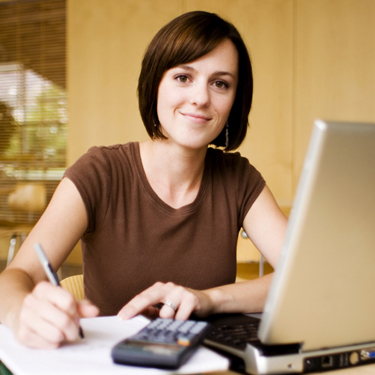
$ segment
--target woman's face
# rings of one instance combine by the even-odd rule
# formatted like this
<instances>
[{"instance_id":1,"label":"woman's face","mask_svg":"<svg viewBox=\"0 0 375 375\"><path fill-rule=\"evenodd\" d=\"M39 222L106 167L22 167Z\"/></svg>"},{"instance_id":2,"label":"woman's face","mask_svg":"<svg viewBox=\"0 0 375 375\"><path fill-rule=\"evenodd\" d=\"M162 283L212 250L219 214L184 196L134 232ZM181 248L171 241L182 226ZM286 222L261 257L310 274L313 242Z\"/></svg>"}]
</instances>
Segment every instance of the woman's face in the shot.
<instances>
[{"instance_id":1,"label":"woman's face","mask_svg":"<svg viewBox=\"0 0 375 375\"><path fill-rule=\"evenodd\" d=\"M164 142L172 142L188 148L199 148L206 147L219 135L226 123L235 98L238 80L238 54L236 48L230 40L225 40L213 50L195 61L174 67L166 71L161 80L158 91L157 111L163 134L169 139Z\"/></svg>"}]
</instances>

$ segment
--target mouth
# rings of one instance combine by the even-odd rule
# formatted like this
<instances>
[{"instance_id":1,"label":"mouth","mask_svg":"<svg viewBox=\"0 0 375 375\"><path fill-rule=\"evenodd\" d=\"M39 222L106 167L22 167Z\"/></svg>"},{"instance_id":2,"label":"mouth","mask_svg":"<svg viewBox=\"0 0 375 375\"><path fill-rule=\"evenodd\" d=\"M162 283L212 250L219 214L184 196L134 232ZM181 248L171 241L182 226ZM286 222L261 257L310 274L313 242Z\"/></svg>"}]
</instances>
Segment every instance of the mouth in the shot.
<instances>
[{"instance_id":1,"label":"mouth","mask_svg":"<svg viewBox=\"0 0 375 375\"><path fill-rule=\"evenodd\" d=\"M184 113L180 112L182 116L183 116L191 121L201 123L206 122L210 120L211 120L211 118L201 114L191 113Z\"/></svg>"}]
</instances>

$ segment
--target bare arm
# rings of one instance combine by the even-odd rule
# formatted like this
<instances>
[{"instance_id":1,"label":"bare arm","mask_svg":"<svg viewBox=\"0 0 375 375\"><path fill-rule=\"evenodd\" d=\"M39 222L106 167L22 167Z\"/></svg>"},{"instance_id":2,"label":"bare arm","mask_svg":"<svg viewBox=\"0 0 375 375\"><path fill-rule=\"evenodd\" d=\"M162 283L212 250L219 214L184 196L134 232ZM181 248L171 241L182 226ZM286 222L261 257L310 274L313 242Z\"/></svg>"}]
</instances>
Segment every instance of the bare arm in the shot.
<instances>
[{"instance_id":1,"label":"bare arm","mask_svg":"<svg viewBox=\"0 0 375 375\"><path fill-rule=\"evenodd\" d=\"M276 268L283 243L285 235L288 220L279 207L271 192L266 185L262 192L249 211L244 220L243 227L248 236L257 248L272 266L274 268Z\"/></svg>"},{"instance_id":2,"label":"bare arm","mask_svg":"<svg viewBox=\"0 0 375 375\"><path fill-rule=\"evenodd\" d=\"M154 312L152 306L162 301L170 301L178 307L176 313L170 306L164 305L160 312L160 316L166 318L187 319L193 311L197 316L204 316L214 313L241 312L246 313L263 311L264 306L272 278L272 274L253 280L219 287L203 291L198 291L168 283L157 283L140 294L130 301L119 313L120 318L127 319L141 312ZM246 232L253 242L274 268L276 267L278 260L286 229L287 219L281 211L267 186L266 186L253 205L246 216L243 225Z\"/></svg>"},{"instance_id":3,"label":"bare arm","mask_svg":"<svg viewBox=\"0 0 375 375\"><path fill-rule=\"evenodd\" d=\"M0 322L12 328L19 340L30 346L41 347L55 347L65 339L75 339L79 315L86 313L78 310L87 308L76 303L70 294L61 288L54 287L48 283L39 283L47 280L46 276L33 249L33 245L38 241L43 246L53 268L58 269L67 257L87 227L87 216L81 196L73 183L65 178L60 183L49 205L39 221L28 236L11 264L0 276ZM45 333L56 320L57 327L53 327L55 332L52 338Z\"/></svg>"},{"instance_id":4,"label":"bare arm","mask_svg":"<svg viewBox=\"0 0 375 375\"><path fill-rule=\"evenodd\" d=\"M273 267L276 268L278 261L286 230L287 223L287 219L278 206L269 188L266 186L253 205L246 216L243 225L245 231L256 247ZM208 292L218 310L214 312L241 312L246 313L263 311L264 306L272 278L272 273L257 279L240 283L233 284L210 290Z\"/></svg>"}]
</instances>

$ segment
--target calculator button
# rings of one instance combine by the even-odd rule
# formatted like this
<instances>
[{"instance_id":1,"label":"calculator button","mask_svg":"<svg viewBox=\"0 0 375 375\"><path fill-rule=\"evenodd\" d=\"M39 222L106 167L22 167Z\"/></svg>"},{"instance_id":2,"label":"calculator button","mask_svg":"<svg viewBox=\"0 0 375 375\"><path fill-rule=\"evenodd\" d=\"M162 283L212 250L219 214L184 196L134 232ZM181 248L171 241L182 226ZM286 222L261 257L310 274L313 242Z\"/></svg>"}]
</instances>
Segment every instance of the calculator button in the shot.
<instances>
[{"instance_id":1,"label":"calculator button","mask_svg":"<svg viewBox=\"0 0 375 375\"><path fill-rule=\"evenodd\" d=\"M156 328L161 330L166 328L167 327L173 322L175 321L172 319L164 319L158 318L155 322L159 323L158 324Z\"/></svg>"},{"instance_id":2,"label":"calculator button","mask_svg":"<svg viewBox=\"0 0 375 375\"><path fill-rule=\"evenodd\" d=\"M207 325L207 323L205 322L198 322L191 328L190 332L193 333L197 334L201 332Z\"/></svg>"},{"instance_id":3,"label":"calculator button","mask_svg":"<svg viewBox=\"0 0 375 375\"><path fill-rule=\"evenodd\" d=\"M177 338L177 343L180 345L185 346L189 346L191 343L190 338L185 336L181 336Z\"/></svg>"},{"instance_id":4,"label":"calculator button","mask_svg":"<svg viewBox=\"0 0 375 375\"><path fill-rule=\"evenodd\" d=\"M176 331L179 327L180 325L181 327L182 323L183 322L177 320L173 321L171 324L170 323L167 327L168 330L172 331Z\"/></svg>"}]
</instances>

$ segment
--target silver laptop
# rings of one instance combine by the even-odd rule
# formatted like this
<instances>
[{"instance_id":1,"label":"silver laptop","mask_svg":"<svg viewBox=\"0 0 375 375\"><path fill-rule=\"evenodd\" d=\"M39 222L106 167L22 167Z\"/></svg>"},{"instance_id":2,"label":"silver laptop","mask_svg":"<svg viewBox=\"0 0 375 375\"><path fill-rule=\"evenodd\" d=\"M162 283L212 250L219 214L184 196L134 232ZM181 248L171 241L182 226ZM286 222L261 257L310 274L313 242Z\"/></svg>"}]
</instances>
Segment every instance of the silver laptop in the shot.
<instances>
[{"instance_id":1,"label":"silver laptop","mask_svg":"<svg viewBox=\"0 0 375 375\"><path fill-rule=\"evenodd\" d=\"M375 138L375 124L326 122L317 119L314 127L288 225L286 237L279 262L260 322L257 337L250 339L250 329L245 327L253 318L246 316L221 316L213 322L216 328L205 343L243 359L245 372L256 374L297 373L321 371L360 365L375 362Z\"/></svg>"}]
</instances>

